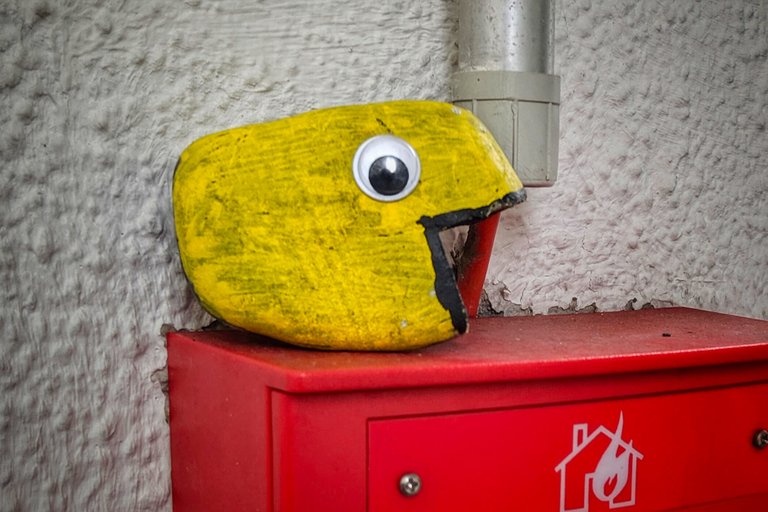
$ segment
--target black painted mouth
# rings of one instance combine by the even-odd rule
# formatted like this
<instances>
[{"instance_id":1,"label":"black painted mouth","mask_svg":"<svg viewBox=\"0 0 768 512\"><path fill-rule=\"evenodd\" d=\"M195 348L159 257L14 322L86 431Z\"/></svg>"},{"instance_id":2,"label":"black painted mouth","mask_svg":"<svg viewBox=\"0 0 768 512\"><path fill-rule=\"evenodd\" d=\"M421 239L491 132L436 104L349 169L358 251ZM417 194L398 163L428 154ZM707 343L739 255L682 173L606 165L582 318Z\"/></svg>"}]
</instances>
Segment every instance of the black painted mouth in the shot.
<instances>
[{"instance_id":1,"label":"black painted mouth","mask_svg":"<svg viewBox=\"0 0 768 512\"><path fill-rule=\"evenodd\" d=\"M459 334L466 333L468 326L468 314L464 305L453 270L443 250L439 234L442 230L462 225L469 225L485 219L491 215L525 201L526 197L526 190L523 189L510 193L486 206L475 209L462 209L431 217L424 216L419 219L418 223L424 226L426 239L431 253L432 261L435 272L435 290L438 301L449 312L454 327Z\"/></svg>"}]
</instances>

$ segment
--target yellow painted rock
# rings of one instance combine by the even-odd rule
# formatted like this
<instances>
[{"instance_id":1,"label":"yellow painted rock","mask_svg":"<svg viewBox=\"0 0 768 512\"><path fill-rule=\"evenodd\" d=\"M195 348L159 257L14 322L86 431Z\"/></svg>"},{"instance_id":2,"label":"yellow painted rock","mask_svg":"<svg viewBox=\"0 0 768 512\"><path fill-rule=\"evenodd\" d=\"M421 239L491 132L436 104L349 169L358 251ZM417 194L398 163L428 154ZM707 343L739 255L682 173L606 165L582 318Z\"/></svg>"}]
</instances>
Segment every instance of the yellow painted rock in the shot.
<instances>
[{"instance_id":1,"label":"yellow painted rock","mask_svg":"<svg viewBox=\"0 0 768 512\"><path fill-rule=\"evenodd\" d=\"M524 190L508 161L486 128L469 112L444 103L401 101L318 110L285 119L228 130L199 139L183 152L174 176L173 197L176 230L183 268L204 308L229 324L298 345L324 349L395 350L415 348L444 340L467 330L467 315L437 233L443 229L476 221L525 199Z\"/></svg>"}]
</instances>

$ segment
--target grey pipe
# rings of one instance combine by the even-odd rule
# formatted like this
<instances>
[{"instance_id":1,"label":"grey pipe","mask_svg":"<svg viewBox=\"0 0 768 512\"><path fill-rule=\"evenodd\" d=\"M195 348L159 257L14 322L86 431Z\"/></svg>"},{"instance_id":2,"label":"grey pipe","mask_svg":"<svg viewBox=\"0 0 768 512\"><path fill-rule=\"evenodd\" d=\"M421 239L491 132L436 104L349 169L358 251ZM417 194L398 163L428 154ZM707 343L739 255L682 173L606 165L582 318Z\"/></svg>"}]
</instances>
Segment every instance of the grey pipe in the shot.
<instances>
[{"instance_id":1,"label":"grey pipe","mask_svg":"<svg viewBox=\"0 0 768 512\"><path fill-rule=\"evenodd\" d=\"M560 85L559 77L553 75L554 51L554 0L459 0L459 54L458 71L453 78L453 99L455 104L473 111L489 128L526 186L550 186L556 181L558 152Z\"/></svg>"},{"instance_id":2,"label":"grey pipe","mask_svg":"<svg viewBox=\"0 0 768 512\"><path fill-rule=\"evenodd\" d=\"M501 70L551 74L553 70L554 54L554 10L550 0L459 0L459 71L478 71Z\"/></svg>"}]
</instances>

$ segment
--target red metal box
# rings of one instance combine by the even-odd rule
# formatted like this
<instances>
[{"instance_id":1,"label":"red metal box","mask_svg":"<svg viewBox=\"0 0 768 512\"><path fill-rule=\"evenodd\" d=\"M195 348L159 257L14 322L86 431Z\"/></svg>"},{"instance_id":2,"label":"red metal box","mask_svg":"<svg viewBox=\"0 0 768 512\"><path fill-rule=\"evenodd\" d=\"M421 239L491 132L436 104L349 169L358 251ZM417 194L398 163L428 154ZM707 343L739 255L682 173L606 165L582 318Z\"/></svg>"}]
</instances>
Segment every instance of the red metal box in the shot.
<instances>
[{"instance_id":1,"label":"red metal box","mask_svg":"<svg viewBox=\"0 0 768 512\"><path fill-rule=\"evenodd\" d=\"M168 334L173 498L175 511L306 511L508 511L597 512L620 508L629 511L766 512L768 503L768 389L768 322L681 308L563 316L475 319L470 334L428 348L406 353L317 352L291 347L238 331L178 332Z\"/></svg>"}]
</instances>

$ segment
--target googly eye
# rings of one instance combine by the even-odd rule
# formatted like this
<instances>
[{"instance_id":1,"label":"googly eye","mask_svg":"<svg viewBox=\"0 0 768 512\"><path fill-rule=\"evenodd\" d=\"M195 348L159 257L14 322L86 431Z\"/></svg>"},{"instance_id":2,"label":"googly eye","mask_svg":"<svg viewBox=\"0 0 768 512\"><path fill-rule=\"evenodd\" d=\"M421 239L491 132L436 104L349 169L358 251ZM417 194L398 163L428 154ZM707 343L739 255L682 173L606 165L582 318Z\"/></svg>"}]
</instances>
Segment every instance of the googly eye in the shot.
<instances>
[{"instance_id":1,"label":"googly eye","mask_svg":"<svg viewBox=\"0 0 768 512\"><path fill-rule=\"evenodd\" d=\"M353 175L358 186L365 194L374 199L387 202L396 201L409 195L417 185L420 177L420 161L418 155L412 146L402 139L391 135L379 135L371 138L362 143L357 150L353 160Z\"/></svg>"}]
</instances>

